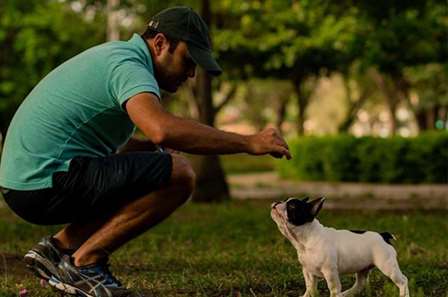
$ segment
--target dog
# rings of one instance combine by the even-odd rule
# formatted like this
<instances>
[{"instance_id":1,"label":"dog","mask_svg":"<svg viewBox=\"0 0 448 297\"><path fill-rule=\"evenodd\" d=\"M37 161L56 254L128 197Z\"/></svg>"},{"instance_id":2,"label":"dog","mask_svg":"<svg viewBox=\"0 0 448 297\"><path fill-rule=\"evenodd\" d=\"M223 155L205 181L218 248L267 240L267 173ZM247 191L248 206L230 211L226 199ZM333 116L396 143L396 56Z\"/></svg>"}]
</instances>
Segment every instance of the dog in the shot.
<instances>
[{"instance_id":1,"label":"dog","mask_svg":"<svg viewBox=\"0 0 448 297\"><path fill-rule=\"evenodd\" d=\"M325 279L332 297L343 297L354 296L360 292L366 283L369 271L375 267L392 280L399 289L400 297L409 297L408 281L406 276L401 273L397 260L397 254L390 241L395 238L388 232L380 233L369 231L358 231L338 230L323 226L316 218L323 205L325 198L321 198L308 202L308 198L302 199L290 198L285 201L275 202L271 205L271 216L281 232L292 244L296 248L299 262L302 266L306 287L306 291L302 297L311 297L316 296L317 284L317 277ZM352 288L341 293L340 274L356 273L356 281Z\"/></svg>"}]
</instances>

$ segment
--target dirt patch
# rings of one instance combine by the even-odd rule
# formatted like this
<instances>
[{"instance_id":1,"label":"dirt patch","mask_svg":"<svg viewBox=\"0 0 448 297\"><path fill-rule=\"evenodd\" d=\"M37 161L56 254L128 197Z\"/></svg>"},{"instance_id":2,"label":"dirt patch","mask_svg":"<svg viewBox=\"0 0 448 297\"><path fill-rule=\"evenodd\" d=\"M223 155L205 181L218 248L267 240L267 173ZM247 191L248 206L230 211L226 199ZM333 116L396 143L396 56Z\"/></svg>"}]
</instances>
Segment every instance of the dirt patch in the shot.
<instances>
[{"instance_id":1,"label":"dirt patch","mask_svg":"<svg viewBox=\"0 0 448 297\"><path fill-rule=\"evenodd\" d=\"M11 277L19 278L24 277L32 277L33 275L26 267L24 262L22 261L23 257L22 255L11 254L7 253L0 253L0 277L6 278Z\"/></svg>"}]
</instances>

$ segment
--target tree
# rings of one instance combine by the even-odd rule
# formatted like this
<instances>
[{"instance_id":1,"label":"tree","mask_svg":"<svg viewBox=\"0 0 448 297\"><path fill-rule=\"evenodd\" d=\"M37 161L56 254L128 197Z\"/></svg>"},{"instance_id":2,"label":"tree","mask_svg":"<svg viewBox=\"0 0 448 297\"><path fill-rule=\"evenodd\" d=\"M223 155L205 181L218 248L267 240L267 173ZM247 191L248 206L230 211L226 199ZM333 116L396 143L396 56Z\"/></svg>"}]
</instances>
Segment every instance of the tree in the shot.
<instances>
[{"instance_id":1,"label":"tree","mask_svg":"<svg viewBox=\"0 0 448 297\"><path fill-rule=\"evenodd\" d=\"M223 2L214 10L216 18L215 45L227 74L224 79L244 79L251 77L286 79L294 83L297 95L299 108L298 131L303 134L303 123L310 96L316 84L317 78L323 72L335 69L346 57L343 47L350 41L349 34L343 35L344 31L349 32L352 24L350 18L342 18L338 21L335 16L325 17L331 8L325 9L311 1L306 3L305 7L299 7L296 3L292 7L276 1L267 1L263 3L256 1L248 1L242 4L238 1ZM200 157L194 162L198 178L198 189L192 198L196 201L223 200L228 198L228 188L217 156ZM213 126L217 110L214 110L211 89L212 85L210 79L206 74L198 72L198 88L197 97L199 101L198 107L200 121ZM209 1L203 0L201 9L202 15L211 28L211 11Z\"/></svg>"},{"instance_id":2,"label":"tree","mask_svg":"<svg viewBox=\"0 0 448 297\"><path fill-rule=\"evenodd\" d=\"M104 40L104 32L97 24L97 19L88 20L76 12L67 4L55 1L36 1L28 0L12 1L1 1L0 14L0 64L0 131L4 134L14 113L18 106L34 86L50 71L61 63L85 49Z\"/></svg>"},{"instance_id":3,"label":"tree","mask_svg":"<svg viewBox=\"0 0 448 297\"><path fill-rule=\"evenodd\" d=\"M303 134L307 107L319 76L324 75L336 70L351 61L353 37L356 30L354 23L353 11L331 4L327 1L302 1L298 2L264 1L249 1L241 5L236 1L227 1L222 4L221 10L227 11L226 18L221 21L222 29L217 32L215 39L219 54L225 64L229 76L243 78L247 77L272 78L291 81L294 86L299 110L299 115L297 121L297 129L299 134Z\"/></svg>"},{"instance_id":4,"label":"tree","mask_svg":"<svg viewBox=\"0 0 448 297\"><path fill-rule=\"evenodd\" d=\"M429 64L420 66L407 68L404 73L410 82L409 93L414 92L416 96L412 100L411 95L406 96L409 98L409 103L416 117L417 123L420 130L421 131L432 129L443 129L447 127L448 121L448 65L436 64Z\"/></svg>"},{"instance_id":5,"label":"tree","mask_svg":"<svg viewBox=\"0 0 448 297\"><path fill-rule=\"evenodd\" d=\"M230 199L229 188L225 178L225 175L218 156L216 155L207 155L203 156L196 156L193 160L193 164L196 173L197 187L193 195L193 201L200 202L221 201ZM216 108L213 103L212 90L212 79L208 73L202 69L199 69L197 75L196 96L195 96L199 114L199 121L210 126L214 126L216 115L220 108ZM201 7L200 12L202 17L209 28L211 24L211 9L209 0L201 0Z\"/></svg>"},{"instance_id":6,"label":"tree","mask_svg":"<svg viewBox=\"0 0 448 297\"><path fill-rule=\"evenodd\" d=\"M347 133L355 121L358 113L374 92L374 85L372 82L372 72L361 69L355 63L350 70L342 72L344 88L345 90L346 112L344 118L337 128L340 133Z\"/></svg>"},{"instance_id":7,"label":"tree","mask_svg":"<svg viewBox=\"0 0 448 297\"><path fill-rule=\"evenodd\" d=\"M431 63L442 63L448 56L448 47L446 41L447 24L444 20L446 16L446 2L437 0L429 1L392 1L382 0L373 2L366 0L358 2L360 20L362 24L362 34L365 38L362 61L366 67L371 66L377 69L378 73L375 77L375 82L384 94L390 115L391 129L391 135L397 130L396 109L400 102L408 102L415 114L418 109L413 108L409 97L412 84L405 74L405 68L414 67ZM418 124L419 114L415 115Z\"/></svg>"}]
</instances>

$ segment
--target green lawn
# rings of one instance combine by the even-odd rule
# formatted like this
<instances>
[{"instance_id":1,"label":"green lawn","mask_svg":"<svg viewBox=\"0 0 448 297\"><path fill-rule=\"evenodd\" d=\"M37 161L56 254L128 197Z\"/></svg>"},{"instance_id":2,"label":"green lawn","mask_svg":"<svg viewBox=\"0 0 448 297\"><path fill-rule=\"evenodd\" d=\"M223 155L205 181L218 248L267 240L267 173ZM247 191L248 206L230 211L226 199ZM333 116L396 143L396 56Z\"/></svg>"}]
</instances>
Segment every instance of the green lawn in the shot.
<instances>
[{"instance_id":1,"label":"green lawn","mask_svg":"<svg viewBox=\"0 0 448 297\"><path fill-rule=\"evenodd\" d=\"M280 234L269 216L269 202L235 201L223 204L205 205L187 204L166 221L118 251L112 259L112 269L125 284L150 296L299 296L304 293L304 282L294 249ZM448 212L414 212L410 213L382 212L336 212L323 210L319 219L323 224L341 228L389 231L399 236L396 245L402 270L410 280L411 297L448 297ZM58 229L30 225L18 219L7 209L0 207L0 264L0 296L16 296L20 288L26 287L32 296L59 296L50 289L41 287L35 278L9 259L14 255L21 255L41 237ZM370 276L370 285L361 296L398 296L398 291L387 278L375 270ZM344 288L349 287L354 280L350 275L342 279ZM322 296L330 296L322 280L318 285Z\"/></svg>"}]
</instances>

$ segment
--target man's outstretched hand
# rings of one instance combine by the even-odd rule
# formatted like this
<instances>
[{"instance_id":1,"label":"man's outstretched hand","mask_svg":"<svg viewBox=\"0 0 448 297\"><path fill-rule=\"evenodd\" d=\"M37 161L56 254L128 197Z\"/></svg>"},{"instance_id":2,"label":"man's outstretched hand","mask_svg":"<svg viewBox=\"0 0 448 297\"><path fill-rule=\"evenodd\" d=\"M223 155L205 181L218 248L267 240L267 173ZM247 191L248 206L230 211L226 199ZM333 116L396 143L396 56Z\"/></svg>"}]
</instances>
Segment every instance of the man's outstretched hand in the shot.
<instances>
[{"instance_id":1,"label":"man's outstretched hand","mask_svg":"<svg viewBox=\"0 0 448 297\"><path fill-rule=\"evenodd\" d=\"M267 128L254 135L249 136L249 153L255 155L260 155L269 154L276 158L282 158L284 155L288 160L292 158L287 144L283 138L277 130L273 128Z\"/></svg>"}]
</instances>

